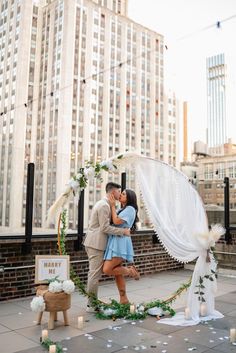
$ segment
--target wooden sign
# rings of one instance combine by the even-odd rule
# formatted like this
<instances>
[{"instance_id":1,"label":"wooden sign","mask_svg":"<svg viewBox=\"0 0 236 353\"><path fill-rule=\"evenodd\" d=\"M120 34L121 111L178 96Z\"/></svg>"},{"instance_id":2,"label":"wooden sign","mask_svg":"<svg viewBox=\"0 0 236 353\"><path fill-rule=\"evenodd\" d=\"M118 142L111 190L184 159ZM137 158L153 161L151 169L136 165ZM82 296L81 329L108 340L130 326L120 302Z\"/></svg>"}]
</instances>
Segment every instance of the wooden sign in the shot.
<instances>
[{"instance_id":1,"label":"wooden sign","mask_svg":"<svg viewBox=\"0 0 236 353\"><path fill-rule=\"evenodd\" d=\"M44 282L49 279L53 279L53 278L57 277L58 280L68 280L69 278L69 255L36 255L35 260L35 283L40 283Z\"/></svg>"}]
</instances>

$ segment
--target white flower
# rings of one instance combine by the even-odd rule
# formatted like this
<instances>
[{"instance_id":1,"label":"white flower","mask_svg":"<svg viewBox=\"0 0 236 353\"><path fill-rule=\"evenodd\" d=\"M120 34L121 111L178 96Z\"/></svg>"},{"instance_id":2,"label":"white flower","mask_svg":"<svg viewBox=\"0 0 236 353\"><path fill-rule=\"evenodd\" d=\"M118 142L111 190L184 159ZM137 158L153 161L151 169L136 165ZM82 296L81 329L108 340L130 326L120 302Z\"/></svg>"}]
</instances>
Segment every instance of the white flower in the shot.
<instances>
[{"instance_id":1,"label":"white flower","mask_svg":"<svg viewBox=\"0 0 236 353\"><path fill-rule=\"evenodd\" d=\"M211 247L215 246L215 242L218 241L221 236L225 233L225 229L219 224L216 224L211 226L211 230L209 232L198 234L196 234L196 239L201 246L205 249L209 249Z\"/></svg>"},{"instance_id":2,"label":"white flower","mask_svg":"<svg viewBox=\"0 0 236 353\"><path fill-rule=\"evenodd\" d=\"M79 182L77 180L71 179L68 184L70 187L71 188L72 188L75 193L78 189L79 187Z\"/></svg>"},{"instance_id":3,"label":"white flower","mask_svg":"<svg viewBox=\"0 0 236 353\"><path fill-rule=\"evenodd\" d=\"M84 172L85 177L89 178L93 178L95 174L95 172L94 167L90 166L91 167L85 167Z\"/></svg>"},{"instance_id":4,"label":"white flower","mask_svg":"<svg viewBox=\"0 0 236 353\"><path fill-rule=\"evenodd\" d=\"M102 310L102 311L104 315L108 316L116 314L117 310L109 308L105 309Z\"/></svg>"},{"instance_id":5,"label":"white flower","mask_svg":"<svg viewBox=\"0 0 236 353\"><path fill-rule=\"evenodd\" d=\"M78 180L79 181L82 177L83 175L80 173L79 172L76 176L76 180Z\"/></svg>"},{"instance_id":6,"label":"white flower","mask_svg":"<svg viewBox=\"0 0 236 353\"><path fill-rule=\"evenodd\" d=\"M105 161L101 161L100 164L101 167L105 167L103 166L107 167L107 164L108 162L104 160Z\"/></svg>"},{"instance_id":7,"label":"white flower","mask_svg":"<svg viewBox=\"0 0 236 353\"><path fill-rule=\"evenodd\" d=\"M49 284L49 289L48 287L49 292L55 293L63 291L62 290L62 283L58 281L54 281Z\"/></svg>"},{"instance_id":8,"label":"white flower","mask_svg":"<svg viewBox=\"0 0 236 353\"><path fill-rule=\"evenodd\" d=\"M69 294L73 293L75 289L75 285L73 281L69 280L65 280L62 285L62 288L65 293Z\"/></svg>"},{"instance_id":9,"label":"white flower","mask_svg":"<svg viewBox=\"0 0 236 353\"><path fill-rule=\"evenodd\" d=\"M163 316L163 310L161 308L157 307L153 307L153 308L148 309L148 311L147 311L149 315L154 316Z\"/></svg>"},{"instance_id":10,"label":"white flower","mask_svg":"<svg viewBox=\"0 0 236 353\"><path fill-rule=\"evenodd\" d=\"M110 171L116 170L115 169L111 160L107 160L109 161L102 161L100 164L101 167L105 167L104 166Z\"/></svg>"},{"instance_id":11,"label":"white flower","mask_svg":"<svg viewBox=\"0 0 236 353\"><path fill-rule=\"evenodd\" d=\"M219 240L222 235L224 235L226 230L225 229L221 224L213 224L215 225L211 225L211 229L209 233L211 238L211 240L215 242Z\"/></svg>"},{"instance_id":12,"label":"white flower","mask_svg":"<svg viewBox=\"0 0 236 353\"><path fill-rule=\"evenodd\" d=\"M42 312L44 311L46 306L45 307L45 302L43 297L41 296L37 296L39 297L34 297L31 302L30 304L31 308L32 311L35 312Z\"/></svg>"},{"instance_id":13,"label":"white flower","mask_svg":"<svg viewBox=\"0 0 236 353\"><path fill-rule=\"evenodd\" d=\"M137 305L137 311L140 312L144 312L145 309L143 305L139 305L138 307Z\"/></svg>"}]
</instances>

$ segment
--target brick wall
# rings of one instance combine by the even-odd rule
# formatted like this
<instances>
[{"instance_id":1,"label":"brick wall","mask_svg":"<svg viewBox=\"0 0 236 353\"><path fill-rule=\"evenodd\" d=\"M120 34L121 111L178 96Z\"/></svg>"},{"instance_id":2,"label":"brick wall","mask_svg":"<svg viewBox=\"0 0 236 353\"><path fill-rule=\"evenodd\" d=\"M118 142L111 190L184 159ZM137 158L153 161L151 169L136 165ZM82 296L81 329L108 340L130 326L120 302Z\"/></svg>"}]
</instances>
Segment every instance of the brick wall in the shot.
<instances>
[{"instance_id":1,"label":"brick wall","mask_svg":"<svg viewBox=\"0 0 236 353\"><path fill-rule=\"evenodd\" d=\"M56 235L49 238L32 238L32 252L28 255L22 255L20 250L24 239L6 239L6 237L0 236L0 269L4 270L2 273L0 270L0 301L27 296L35 294L34 282L35 268L35 255L53 255L57 254L57 244ZM179 263L170 257L161 244L157 240L155 243L156 238L152 231L140 231L132 237L135 254L135 264L142 275L152 274L160 271L173 269L182 268L183 264ZM84 282L87 280L88 266L87 256L84 250L80 251L74 251L74 241L76 237L67 235L67 252L70 256L73 267ZM112 279L103 275L102 281Z\"/></svg>"}]
</instances>

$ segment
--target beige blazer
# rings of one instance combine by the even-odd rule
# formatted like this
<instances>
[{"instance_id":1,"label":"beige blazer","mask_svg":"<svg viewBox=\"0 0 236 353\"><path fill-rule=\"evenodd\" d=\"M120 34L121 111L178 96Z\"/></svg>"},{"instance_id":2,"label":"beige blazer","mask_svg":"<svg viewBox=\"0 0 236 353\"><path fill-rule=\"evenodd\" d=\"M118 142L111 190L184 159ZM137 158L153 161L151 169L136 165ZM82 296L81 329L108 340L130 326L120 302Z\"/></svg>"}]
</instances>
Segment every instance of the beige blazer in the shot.
<instances>
[{"instance_id":1,"label":"beige blazer","mask_svg":"<svg viewBox=\"0 0 236 353\"><path fill-rule=\"evenodd\" d=\"M85 247L89 247L100 250L105 250L107 242L108 234L119 235L124 235L124 228L120 228L116 227L110 225L111 215L111 211L109 203L107 198L103 198L103 199L97 202L94 206L92 210L91 217L89 222L89 226L85 237L84 244Z\"/></svg>"}]
</instances>

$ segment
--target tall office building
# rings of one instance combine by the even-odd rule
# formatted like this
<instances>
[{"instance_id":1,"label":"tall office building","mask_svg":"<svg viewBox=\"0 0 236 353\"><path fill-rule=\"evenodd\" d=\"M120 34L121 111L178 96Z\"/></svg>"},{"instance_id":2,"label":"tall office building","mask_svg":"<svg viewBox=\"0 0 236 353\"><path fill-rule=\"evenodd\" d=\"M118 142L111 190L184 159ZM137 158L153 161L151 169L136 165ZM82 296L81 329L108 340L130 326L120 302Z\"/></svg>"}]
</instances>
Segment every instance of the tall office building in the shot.
<instances>
[{"instance_id":1,"label":"tall office building","mask_svg":"<svg viewBox=\"0 0 236 353\"><path fill-rule=\"evenodd\" d=\"M161 127L160 136L163 140L164 148L164 155L169 157L165 160L168 164L179 167L179 138L178 140L179 132L179 118L180 112L179 101L176 96L174 92L170 91L164 94L164 125L165 126Z\"/></svg>"},{"instance_id":2,"label":"tall office building","mask_svg":"<svg viewBox=\"0 0 236 353\"><path fill-rule=\"evenodd\" d=\"M188 104L185 100L185 102L183 102L183 161L186 162L188 161Z\"/></svg>"},{"instance_id":3,"label":"tall office building","mask_svg":"<svg viewBox=\"0 0 236 353\"><path fill-rule=\"evenodd\" d=\"M10 0L12 1L0 0L0 157L0 225L13 228L18 227L24 223L25 213L26 183L26 179L27 163L35 158L34 144L36 139L37 108L38 100L33 105L32 100L38 97L38 93L39 87L38 83L39 69L38 64L40 57L40 46L36 39L39 38L39 8L33 5L33 1Z\"/></svg>"},{"instance_id":4,"label":"tall office building","mask_svg":"<svg viewBox=\"0 0 236 353\"><path fill-rule=\"evenodd\" d=\"M0 1L0 44L1 48L0 71L1 120L0 125L0 227L21 228L25 223L26 187L27 163L35 162L34 227L43 227L47 210L64 189L67 182L87 160L107 159L113 155L130 150L169 162L169 148L165 148L165 132L169 127L169 118L165 119L163 83L164 72L163 53L163 37L156 33L130 20L127 16L127 0L106 1L72 0L23 0ZM92 181L85 193L85 209L91 209L94 203L102 196L104 187ZM175 134L175 139L171 146L171 163L176 164L176 147L178 143L175 125L178 116L173 114L169 134ZM69 228L75 228L77 221L77 207L72 200L69 206ZM134 176L129 173L129 186L135 187ZM104 184L109 179L105 173ZM119 180L119 175L112 179Z\"/></svg>"},{"instance_id":5,"label":"tall office building","mask_svg":"<svg viewBox=\"0 0 236 353\"><path fill-rule=\"evenodd\" d=\"M208 97L207 106L208 107L207 114L207 141L210 152L214 154L221 154L223 149L223 144L227 142L227 136L226 113L226 84L225 86L226 78L226 73L225 54L220 54L207 58L207 99Z\"/></svg>"}]
</instances>

